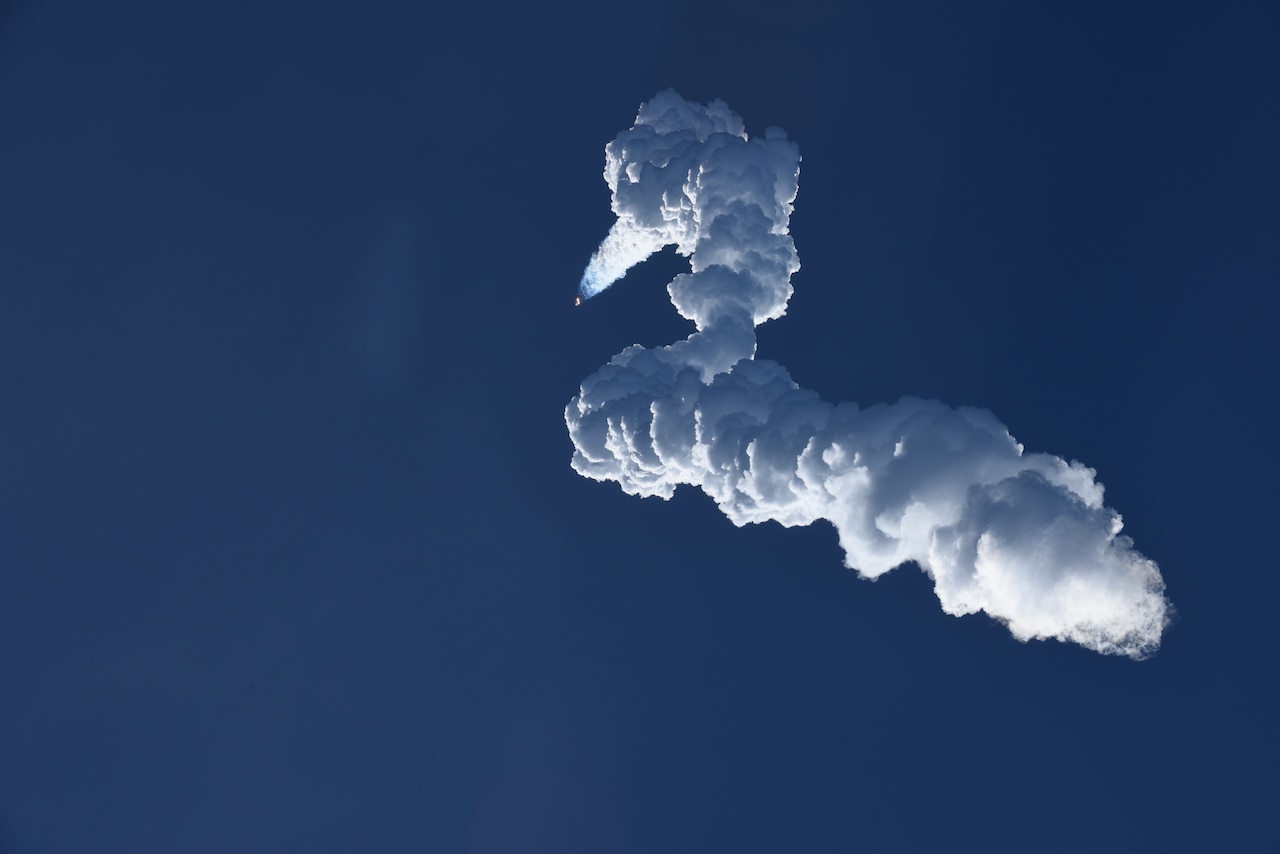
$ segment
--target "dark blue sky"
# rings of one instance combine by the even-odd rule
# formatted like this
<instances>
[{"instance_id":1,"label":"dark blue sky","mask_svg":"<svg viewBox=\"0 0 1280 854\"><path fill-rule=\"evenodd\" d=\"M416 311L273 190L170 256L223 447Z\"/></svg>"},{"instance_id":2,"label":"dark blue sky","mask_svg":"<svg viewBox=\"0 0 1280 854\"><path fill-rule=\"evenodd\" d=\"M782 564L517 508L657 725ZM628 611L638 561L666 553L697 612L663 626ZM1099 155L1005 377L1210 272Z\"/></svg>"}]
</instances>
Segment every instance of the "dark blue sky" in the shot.
<instances>
[{"instance_id":1,"label":"dark blue sky","mask_svg":"<svg viewBox=\"0 0 1280 854\"><path fill-rule=\"evenodd\" d=\"M1280 14L1273 3L1085 4L1034 12L1021 3L825 5L802 2L559 7L299 4L11 3L0 7L0 852L448 851L486 852L1278 850L1276 679L1273 408L1280 248ZM804 155L793 231L802 263L788 317L760 328L760 350L828 400L890 401L906 393L992 408L1024 445L1093 465L1141 551L1159 562L1179 617L1156 658L1139 664L1052 642L1021 645L988 618L942 615L926 578L909 566L872 584L843 569L833 529L734 528L701 493L645 502L573 474L562 411L584 377L629 343L663 344L689 333L662 287L683 261L659 256L581 310L570 304L584 263L611 223L602 149L655 91L670 86L692 99L725 98L754 132L781 125Z\"/></svg>"}]
</instances>

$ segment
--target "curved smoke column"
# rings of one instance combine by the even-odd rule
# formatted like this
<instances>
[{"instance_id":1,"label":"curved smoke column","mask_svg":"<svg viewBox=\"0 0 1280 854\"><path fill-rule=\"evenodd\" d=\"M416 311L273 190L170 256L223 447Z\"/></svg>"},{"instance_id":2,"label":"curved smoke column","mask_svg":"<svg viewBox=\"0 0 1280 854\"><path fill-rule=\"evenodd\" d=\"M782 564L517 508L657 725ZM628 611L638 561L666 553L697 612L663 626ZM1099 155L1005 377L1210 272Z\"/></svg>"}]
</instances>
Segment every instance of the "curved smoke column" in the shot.
<instances>
[{"instance_id":1,"label":"curved smoke column","mask_svg":"<svg viewBox=\"0 0 1280 854\"><path fill-rule=\"evenodd\" d=\"M852 403L831 404L795 384L781 364L755 358L755 325L784 314L798 260L787 226L797 190L800 153L779 129L749 139L739 118L721 101L698 106L667 90L641 106L635 125L606 146L606 175L618 220L583 274L582 296L596 295L649 255L670 244L690 258L692 272L677 276L667 287L674 305L698 330L686 339L658 349L630 346L585 380L564 414L575 449L571 466L585 477L616 482L629 494L669 498L680 483L702 488L736 525L773 520L790 527L826 519L836 527L847 565L870 579L912 560L932 578L943 610L956 616L983 611L1005 624L1018 640L1058 638L1104 653L1143 658L1155 651L1171 613L1157 565L1133 549L1091 468L1047 454L1027 454L991 412L912 398L862 409Z\"/></svg>"}]
</instances>

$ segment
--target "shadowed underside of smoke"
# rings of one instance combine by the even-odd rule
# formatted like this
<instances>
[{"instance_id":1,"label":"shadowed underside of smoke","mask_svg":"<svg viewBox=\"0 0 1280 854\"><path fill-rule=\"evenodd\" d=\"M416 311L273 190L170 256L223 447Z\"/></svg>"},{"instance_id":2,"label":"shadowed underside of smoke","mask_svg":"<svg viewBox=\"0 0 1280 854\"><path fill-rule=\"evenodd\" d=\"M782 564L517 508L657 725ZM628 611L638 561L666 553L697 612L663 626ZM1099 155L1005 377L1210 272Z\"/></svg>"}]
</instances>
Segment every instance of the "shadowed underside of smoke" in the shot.
<instances>
[{"instance_id":1,"label":"shadowed underside of smoke","mask_svg":"<svg viewBox=\"0 0 1280 854\"><path fill-rule=\"evenodd\" d=\"M1045 454L1027 454L990 412L911 398L863 409L852 403L830 404L796 385L780 364L755 358L755 325L784 315L798 259L787 228L799 176L799 149L776 128L749 139L739 118L720 101L703 107L666 90L641 107L635 125L607 145L605 173L618 220L587 268L580 291L587 297L599 293L645 257L671 244L690 259L691 270L667 286L674 305L698 327L688 339L655 349L631 346L586 379L564 415L576 450L571 464L582 476L619 483L631 495L670 497L680 483L702 488L736 525L773 520L790 527L826 519L836 527L848 566L871 578L913 560L932 578L943 610L955 616L983 611L1006 624L1015 637L1065 639L1101 652L1141 658L1155 652L1170 614L1158 568L1121 535L1121 516L1105 506L1092 469Z\"/></svg>"}]
</instances>

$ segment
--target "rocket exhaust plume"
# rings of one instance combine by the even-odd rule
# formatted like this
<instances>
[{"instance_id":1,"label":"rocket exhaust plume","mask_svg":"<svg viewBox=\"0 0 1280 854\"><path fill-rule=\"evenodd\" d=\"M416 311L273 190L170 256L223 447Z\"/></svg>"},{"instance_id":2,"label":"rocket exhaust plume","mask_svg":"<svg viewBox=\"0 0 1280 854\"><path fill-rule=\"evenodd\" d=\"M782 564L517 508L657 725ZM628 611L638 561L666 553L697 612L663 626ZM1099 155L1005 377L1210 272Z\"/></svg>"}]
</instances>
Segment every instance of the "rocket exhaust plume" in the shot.
<instances>
[{"instance_id":1,"label":"rocket exhaust plume","mask_svg":"<svg viewBox=\"0 0 1280 854\"><path fill-rule=\"evenodd\" d=\"M616 482L630 495L671 497L678 484L698 486L738 525L773 520L790 527L827 519L836 528L847 566L872 579L908 561L929 574L944 612L958 616L982 611L1003 623L1018 640L1057 638L1103 653L1145 658L1156 650L1172 612L1157 565L1134 550L1091 468L1024 449L989 411L911 398L861 409L854 403L829 403L795 384L781 364L755 358L755 325L784 315L799 261L788 228L799 176L799 149L776 127L749 139L739 118L721 101L695 105L668 89L641 106L634 125L607 145L605 172L617 221L587 267L579 291L585 299L604 290L631 267L670 244L690 259L691 270L667 285L674 307L697 326L689 338L657 349L630 346L585 380L564 414L575 449L571 466L584 477Z\"/></svg>"}]
</instances>

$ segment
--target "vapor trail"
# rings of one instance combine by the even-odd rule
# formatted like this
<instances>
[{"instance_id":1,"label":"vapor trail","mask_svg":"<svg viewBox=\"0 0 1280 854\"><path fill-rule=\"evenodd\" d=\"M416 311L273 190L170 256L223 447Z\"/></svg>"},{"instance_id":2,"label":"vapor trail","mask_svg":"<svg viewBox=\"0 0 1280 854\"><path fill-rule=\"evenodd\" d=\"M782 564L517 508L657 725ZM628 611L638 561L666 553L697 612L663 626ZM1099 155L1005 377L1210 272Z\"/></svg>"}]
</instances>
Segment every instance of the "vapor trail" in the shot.
<instances>
[{"instance_id":1,"label":"vapor trail","mask_svg":"<svg viewBox=\"0 0 1280 854\"><path fill-rule=\"evenodd\" d=\"M799 149L776 127L753 139L723 101L698 106L667 90L641 106L635 125L607 145L605 171L618 221L586 269L580 290L585 297L599 293L645 257L670 244L690 258L691 270L667 285L673 304L698 330L686 339L658 349L630 346L585 380L564 414L575 449L571 466L585 477L616 482L629 494L670 498L678 484L697 485L738 525L773 520L790 527L827 519L837 530L847 565L870 579L912 560L931 577L944 612L958 616L983 611L1001 622L1020 640L1058 638L1104 653L1143 658L1156 651L1171 611L1157 565L1134 550L1092 469L1048 454L1027 454L991 412L911 398L861 409L854 403L830 404L795 384L781 364L755 358L755 326L784 314L799 263L788 229L799 173Z\"/></svg>"}]
</instances>

